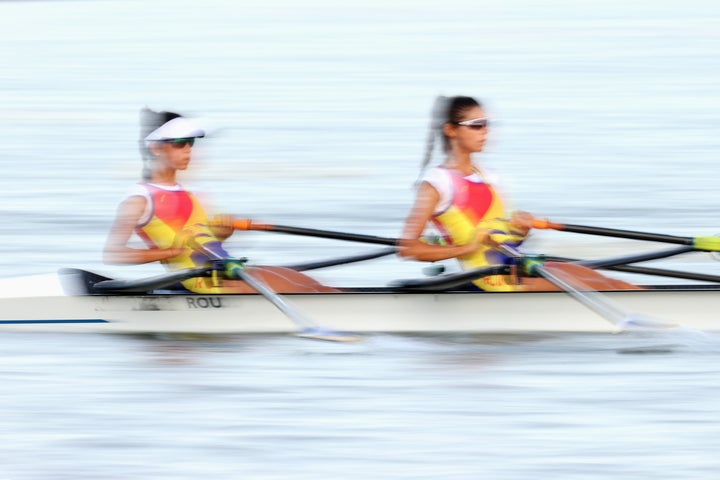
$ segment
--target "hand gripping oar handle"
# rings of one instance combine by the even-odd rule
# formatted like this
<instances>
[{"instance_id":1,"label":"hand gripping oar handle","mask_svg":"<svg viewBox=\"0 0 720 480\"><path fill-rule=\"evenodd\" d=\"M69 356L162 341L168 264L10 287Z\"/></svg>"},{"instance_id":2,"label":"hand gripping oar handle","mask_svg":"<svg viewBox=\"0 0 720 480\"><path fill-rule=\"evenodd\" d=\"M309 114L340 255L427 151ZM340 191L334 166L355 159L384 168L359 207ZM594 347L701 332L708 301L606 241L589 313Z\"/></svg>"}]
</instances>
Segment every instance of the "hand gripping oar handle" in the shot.
<instances>
[{"instance_id":1,"label":"hand gripping oar handle","mask_svg":"<svg viewBox=\"0 0 720 480\"><path fill-rule=\"evenodd\" d=\"M692 246L696 250L714 252L720 251L720 237L714 236L692 237L687 237L643 232L627 230L606 228L553 222L546 219L535 219L532 226L537 229L549 229L568 232L629 239L659 242Z\"/></svg>"},{"instance_id":2,"label":"hand gripping oar handle","mask_svg":"<svg viewBox=\"0 0 720 480\"><path fill-rule=\"evenodd\" d=\"M249 230L266 231L313 237L342 240L352 241L375 244L397 246L398 239L392 238L342 232L325 230L261 223L256 223L248 219L243 219L234 221L233 226L236 230Z\"/></svg>"}]
</instances>

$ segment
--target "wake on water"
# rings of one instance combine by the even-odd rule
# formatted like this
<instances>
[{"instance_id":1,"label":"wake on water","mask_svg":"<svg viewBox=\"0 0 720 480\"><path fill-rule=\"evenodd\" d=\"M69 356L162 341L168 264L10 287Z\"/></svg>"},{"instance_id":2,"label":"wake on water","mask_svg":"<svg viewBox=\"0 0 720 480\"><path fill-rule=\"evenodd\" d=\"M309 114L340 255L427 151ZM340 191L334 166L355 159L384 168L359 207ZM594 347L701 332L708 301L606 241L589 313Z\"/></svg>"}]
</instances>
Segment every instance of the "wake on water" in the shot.
<instances>
[{"instance_id":1,"label":"wake on water","mask_svg":"<svg viewBox=\"0 0 720 480\"><path fill-rule=\"evenodd\" d=\"M628 327L622 335L627 337L628 342L638 342L638 345L619 348L617 353L635 353L639 354L650 353L672 353L691 352L716 353L720 352L720 337L701 330L682 326L667 327L635 326Z\"/></svg>"}]
</instances>

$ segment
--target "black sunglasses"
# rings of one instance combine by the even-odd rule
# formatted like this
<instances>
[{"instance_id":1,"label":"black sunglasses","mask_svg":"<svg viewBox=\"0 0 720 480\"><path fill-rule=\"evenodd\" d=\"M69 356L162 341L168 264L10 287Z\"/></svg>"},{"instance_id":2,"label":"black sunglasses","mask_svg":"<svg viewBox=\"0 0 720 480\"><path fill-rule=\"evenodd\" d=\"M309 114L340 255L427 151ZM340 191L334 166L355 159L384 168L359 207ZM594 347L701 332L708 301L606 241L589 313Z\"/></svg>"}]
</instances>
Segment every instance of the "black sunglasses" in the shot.
<instances>
[{"instance_id":1,"label":"black sunglasses","mask_svg":"<svg viewBox=\"0 0 720 480\"><path fill-rule=\"evenodd\" d=\"M168 143L174 147L174 148L179 149L185 148L186 145L193 146L196 138L178 138L176 139L172 139L164 140L163 143Z\"/></svg>"}]
</instances>

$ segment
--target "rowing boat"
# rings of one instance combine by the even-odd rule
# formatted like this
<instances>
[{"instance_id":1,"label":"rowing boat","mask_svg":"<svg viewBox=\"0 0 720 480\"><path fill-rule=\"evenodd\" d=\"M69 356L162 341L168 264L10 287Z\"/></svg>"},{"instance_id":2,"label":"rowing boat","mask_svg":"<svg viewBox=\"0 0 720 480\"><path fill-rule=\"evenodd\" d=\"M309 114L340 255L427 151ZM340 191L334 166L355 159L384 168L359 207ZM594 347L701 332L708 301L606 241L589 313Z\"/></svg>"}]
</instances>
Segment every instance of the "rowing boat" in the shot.
<instances>
[{"instance_id":1,"label":"rowing boat","mask_svg":"<svg viewBox=\"0 0 720 480\"><path fill-rule=\"evenodd\" d=\"M259 294L197 295L170 289L160 289L143 293L92 294L75 291L70 295L63 291L61 279L71 275L87 286L105 278L83 270L65 269L43 296L20 296L9 289L25 291L24 283L37 284L37 279L9 279L3 282L5 294L0 300L0 330L20 330L76 332L239 334L257 333L294 333L299 327ZM468 332L479 333L502 332L615 332L614 326L564 292L509 292L495 293L452 290L415 292L389 287L376 288L349 288L339 293L309 293L284 295L297 307L322 324L337 330L352 332ZM697 284L695 285L649 286L644 290L602 292L604 296L630 310L675 322L683 326L709 331L720 331L720 285Z\"/></svg>"},{"instance_id":2,"label":"rowing boat","mask_svg":"<svg viewBox=\"0 0 720 480\"><path fill-rule=\"evenodd\" d=\"M279 295L232 259L222 258L199 245L192 246L213 261L208 265L130 281L113 279L80 269L61 269L58 276L52 276L42 296L28 292L38 292L38 278L0 280L0 330L67 331L85 332L231 334L240 333L294 333L323 340L346 341L357 339L337 332L401 332L416 333L461 332L484 333L523 332L617 332L632 328L671 328L679 326L707 331L720 331L720 276L647 267L636 264L693 252L720 252L720 237L686 237L543 221L536 222L536 228L681 245L671 249L586 261L555 257L555 261L568 262L588 268L693 280L695 284L647 285L641 289L596 292L563 269L545 267L550 257L523 254L507 246L500 246L526 275L544 277L561 289L553 292L477 292L460 288L475 278L510 273L509 265L494 265L428 279L410 279L380 288L339 288L339 292ZM235 229L268 231L392 246L377 252L291 266L300 271L363 261L395 253L398 239L298 227L254 223L248 220L236 222ZM200 276L215 275L220 271L245 281L259 293L216 295L198 295L176 288L177 282ZM235 266L228 272L226 261Z\"/></svg>"}]
</instances>

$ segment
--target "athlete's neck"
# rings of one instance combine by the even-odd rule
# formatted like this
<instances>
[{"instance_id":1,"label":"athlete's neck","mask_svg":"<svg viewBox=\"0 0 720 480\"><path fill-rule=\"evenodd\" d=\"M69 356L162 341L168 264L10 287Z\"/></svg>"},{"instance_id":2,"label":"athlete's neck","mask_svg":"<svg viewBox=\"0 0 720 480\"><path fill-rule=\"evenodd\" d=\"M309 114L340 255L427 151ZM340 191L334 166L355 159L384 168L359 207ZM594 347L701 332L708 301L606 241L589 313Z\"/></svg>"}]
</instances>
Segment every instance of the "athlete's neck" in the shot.
<instances>
[{"instance_id":1,"label":"athlete's neck","mask_svg":"<svg viewBox=\"0 0 720 480\"><path fill-rule=\"evenodd\" d=\"M444 164L445 168L451 169L456 171L464 176L468 176L474 173L481 173L479 167L474 164L470 155L469 154L463 155L458 155L454 153L447 157L447 159Z\"/></svg>"},{"instance_id":2,"label":"athlete's neck","mask_svg":"<svg viewBox=\"0 0 720 480\"><path fill-rule=\"evenodd\" d=\"M151 182L156 184L163 185L167 185L171 186L177 184L176 175L176 170L172 169L167 169L163 170L157 170L152 173Z\"/></svg>"}]
</instances>

